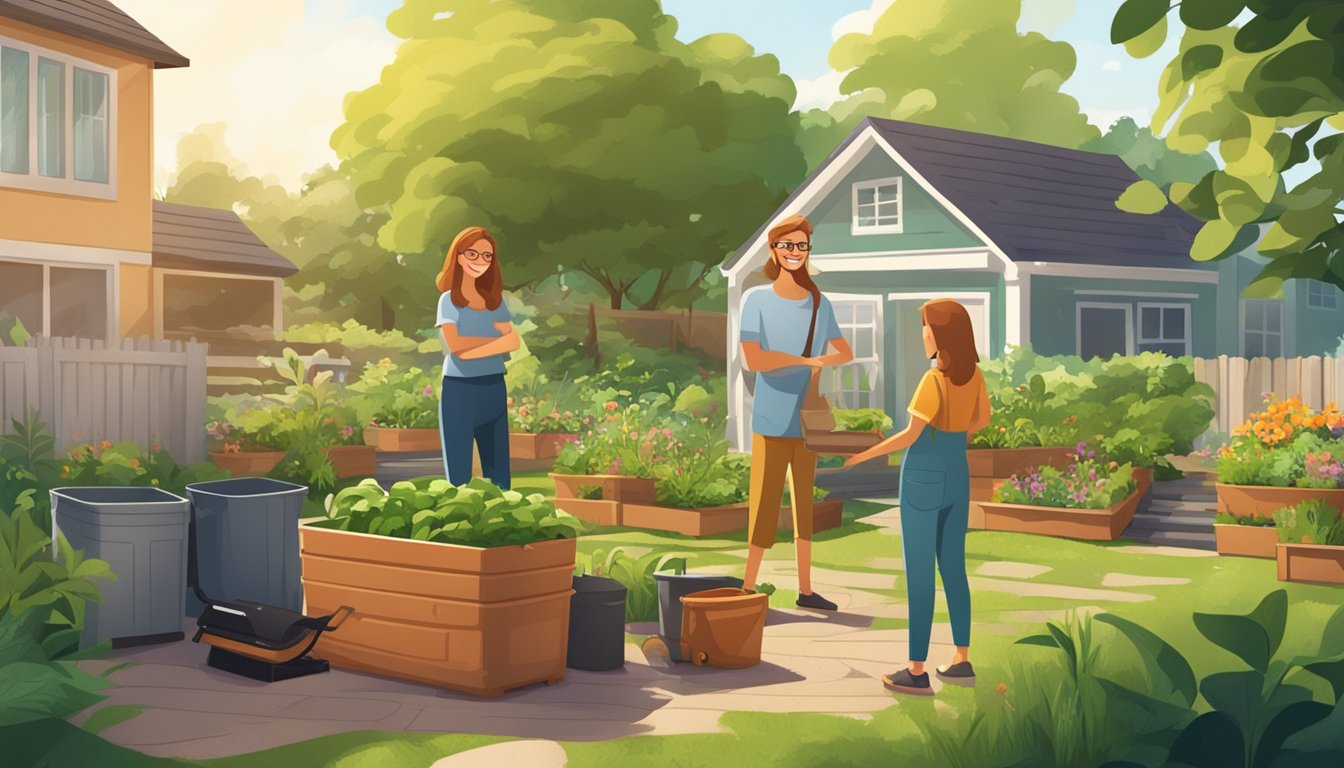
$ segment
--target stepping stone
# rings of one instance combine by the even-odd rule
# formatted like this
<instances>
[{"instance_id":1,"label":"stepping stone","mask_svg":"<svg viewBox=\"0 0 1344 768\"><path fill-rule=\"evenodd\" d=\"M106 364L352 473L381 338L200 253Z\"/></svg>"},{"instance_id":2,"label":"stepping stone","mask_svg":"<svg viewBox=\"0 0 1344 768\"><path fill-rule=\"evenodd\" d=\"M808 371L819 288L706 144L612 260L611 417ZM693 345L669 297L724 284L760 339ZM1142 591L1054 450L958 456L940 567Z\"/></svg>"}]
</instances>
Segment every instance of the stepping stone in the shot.
<instances>
[{"instance_id":1,"label":"stepping stone","mask_svg":"<svg viewBox=\"0 0 1344 768\"><path fill-rule=\"evenodd\" d=\"M561 745L552 741L524 740L491 745L470 750L440 759L432 764L431 768L497 768L502 765L524 765L530 768L562 768L567 765L567 754Z\"/></svg>"},{"instance_id":2,"label":"stepping stone","mask_svg":"<svg viewBox=\"0 0 1344 768\"><path fill-rule=\"evenodd\" d=\"M1033 564L1004 561L995 561L981 564L974 572L979 575L993 577L1027 579L1039 576L1052 570L1050 567Z\"/></svg>"},{"instance_id":3,"label":"stepping stone","mask_svg":"<svg viewBox=\"0 0 1344 768\"><path fill-rule=\"evenodd\" d=\"M1152 577L1119 573L1108 573L1103 578L1102 587L1133 587L1179 585L1189 584L1190 580L1185 578L1163 577Z\"/></svg>"}]
</instances>

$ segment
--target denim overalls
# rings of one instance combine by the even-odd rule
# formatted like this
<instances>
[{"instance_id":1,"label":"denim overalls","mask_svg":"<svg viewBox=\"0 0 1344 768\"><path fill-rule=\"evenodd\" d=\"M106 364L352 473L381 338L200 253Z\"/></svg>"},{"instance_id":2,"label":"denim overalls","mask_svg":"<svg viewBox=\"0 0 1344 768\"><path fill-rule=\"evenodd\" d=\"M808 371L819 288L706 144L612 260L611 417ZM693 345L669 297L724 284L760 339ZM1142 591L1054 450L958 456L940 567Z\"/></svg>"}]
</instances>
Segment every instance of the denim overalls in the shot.
<instances>
[{"instance_id":1,"label":"denim overalls","mask_svg":"<svg viewBox=\"0 0 1344 768\"><path fill-rule=\"evenodd\" d=\"M927 658L935 600L935 562L942 577L955 646L969 646L970 624L970 596L965 567L965 541L968 527L969 477L967 462L967 433L942 431L930 425L924 428L916 440L907 450L900 468L899 502L909 617L909 660L922 662Z\"/></svg>"}]
</instances>

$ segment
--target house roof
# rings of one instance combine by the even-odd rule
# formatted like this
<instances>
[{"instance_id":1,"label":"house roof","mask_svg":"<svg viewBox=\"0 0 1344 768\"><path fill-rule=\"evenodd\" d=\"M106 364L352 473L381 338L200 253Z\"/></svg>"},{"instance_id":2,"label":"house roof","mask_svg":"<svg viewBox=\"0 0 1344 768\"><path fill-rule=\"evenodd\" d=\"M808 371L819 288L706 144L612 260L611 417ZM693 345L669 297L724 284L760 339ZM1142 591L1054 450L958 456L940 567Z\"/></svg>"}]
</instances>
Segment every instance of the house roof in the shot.
<instances>
[{"instance_id":1,"label":"house roof","mask_svg":"<svg viewBox=\"0 0 1344 768\"><path fill-rule=\"evenodd\" d=\"M0 0L0 16L5 16L46 29L103 44L150 59L157 68L187 67L190 61L174 50L146 29L130 16L107 0Z\"/></svg>"},{"instance_id":2,"label":"house roof","mask_svg":"<svg viewBox=\"0 0 1344 768\"><path fill-rule=\"evenodd\" d=\"M265 245L236 214L230 211L156 201L153 205L153 234L152 263L156 267L236 274L285 277L298 271L294 264Z\"/></svg>"},{"instance_id":3,"label":"house roof","mask_svg":"<svg viewBox=\"0 0 1344 768\"><path fill-rule=\"evenodd\" d=\"M1139 177L1118 156L1070 149L970 132L869 117L865 119L816 171L784 202L776 215L793 211L797 199L834 158L869 128L1015 262L1048 262L1143 267L1196 268L1188 252L1201 223L1172 204L1156 215L1130 214L1114 206L1119 195ZM743 258L770 222L765 223L724 265L726 271Z\"/></svg>"}]
</instances>

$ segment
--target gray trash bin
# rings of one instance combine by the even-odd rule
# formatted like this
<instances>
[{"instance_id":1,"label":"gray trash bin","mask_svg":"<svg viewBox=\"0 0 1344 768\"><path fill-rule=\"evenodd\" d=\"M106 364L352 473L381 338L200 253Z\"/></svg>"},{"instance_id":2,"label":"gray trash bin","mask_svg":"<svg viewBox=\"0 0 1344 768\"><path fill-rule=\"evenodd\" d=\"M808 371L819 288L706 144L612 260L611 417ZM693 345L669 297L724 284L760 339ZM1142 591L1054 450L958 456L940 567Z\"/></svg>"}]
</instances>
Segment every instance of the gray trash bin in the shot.
<instances>
[{"instance_id":1,"label":"gray trash bin","mask_svg":"<svg viewBox=\"0 0 1344 768\"><path fill-rule=\"evenodd\" d=\"M718 588L741 587L744 582L739 577L699 574L654 573L654 578L658 584L659 607L659 633L666 645L671 659L675 661L683 661L680 650L680 635L682 623L683 609L681 597L699 591Z\"/></svg>"},{"instance_id":2,"label":"gray trash bin","mask_svg":"<svg viewBox=\"0 0 1344 768\"><path fill-rule=\"evenodd\" d=\"M209 597L220 601L247 600L299 612L303 610L298 522L308 489L304 486L267 478L246 477L190 484L186 489L192 505L197 576L201 590ZM187 597L187 615L199 616L203 606L192 592Z\"/></svg>"},{"instance_id":3,"label":"gray trash bin","mask_svg":"<svg viewBox=\"0 0 1344 768\"><path fill-rule=\"evenodd\" d=\"M82 646L88 647L110 640L114 648L183 639L184 600L186 579L189 500L154 487L67 487L50 490L54 535L63 534L74 549L83 550L86 557L107 561L118 580L99 582L104 602L87 604Z\"/></svg>"}]
</instances>

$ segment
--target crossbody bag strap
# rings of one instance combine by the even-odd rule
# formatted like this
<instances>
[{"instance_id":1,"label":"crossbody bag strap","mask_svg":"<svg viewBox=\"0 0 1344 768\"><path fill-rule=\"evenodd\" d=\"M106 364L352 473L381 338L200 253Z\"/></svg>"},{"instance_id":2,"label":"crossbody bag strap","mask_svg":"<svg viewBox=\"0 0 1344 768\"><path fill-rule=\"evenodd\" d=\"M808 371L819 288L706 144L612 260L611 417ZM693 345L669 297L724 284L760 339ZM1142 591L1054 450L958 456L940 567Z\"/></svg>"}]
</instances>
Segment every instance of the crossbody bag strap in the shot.
<instances>
[{"instance_id":1,"label":"crossbody bag strap","mask_svg":"<svg viewBox=\"0 0 1344 768\"><path fill-rule=\"evenodd\" d=\"M811 370L807 391L804 397L803 404L803 409L824 409L829 410L829 403L820 395L820 384L821 368ZM809 326L803 350L803 357L812 357L815 332L818 318L821 295L819 291L813 297L813 304Z\"/></svg>"},{"instance_id":2,"label":"crossbody bag strap","mask_svg":"<svg viewBox=\"0 0 1344 768\"><path fill-rule=\"evenodd\" d=\"M813 304L809 326L802 355L805 357L813 357L812 350L819 310L820 298L820 292L813 296Z\"/></svg>"},{"instance_id":3,"label":"crossbody bag strap","mask_svg":"<svg viewBox=\"0 0 1344 768\"><path fill-rule=\"evenodd\" d=\"M941 384L943 377L936 369L933 373L935 380L935 388L937 392L939 400L939 406L934 415L934 420L938 419L940 416L944 416L946 401L944 397ZM938 427L931 421L929 425L936 435Z\"/></svg>"}]
</instances>

